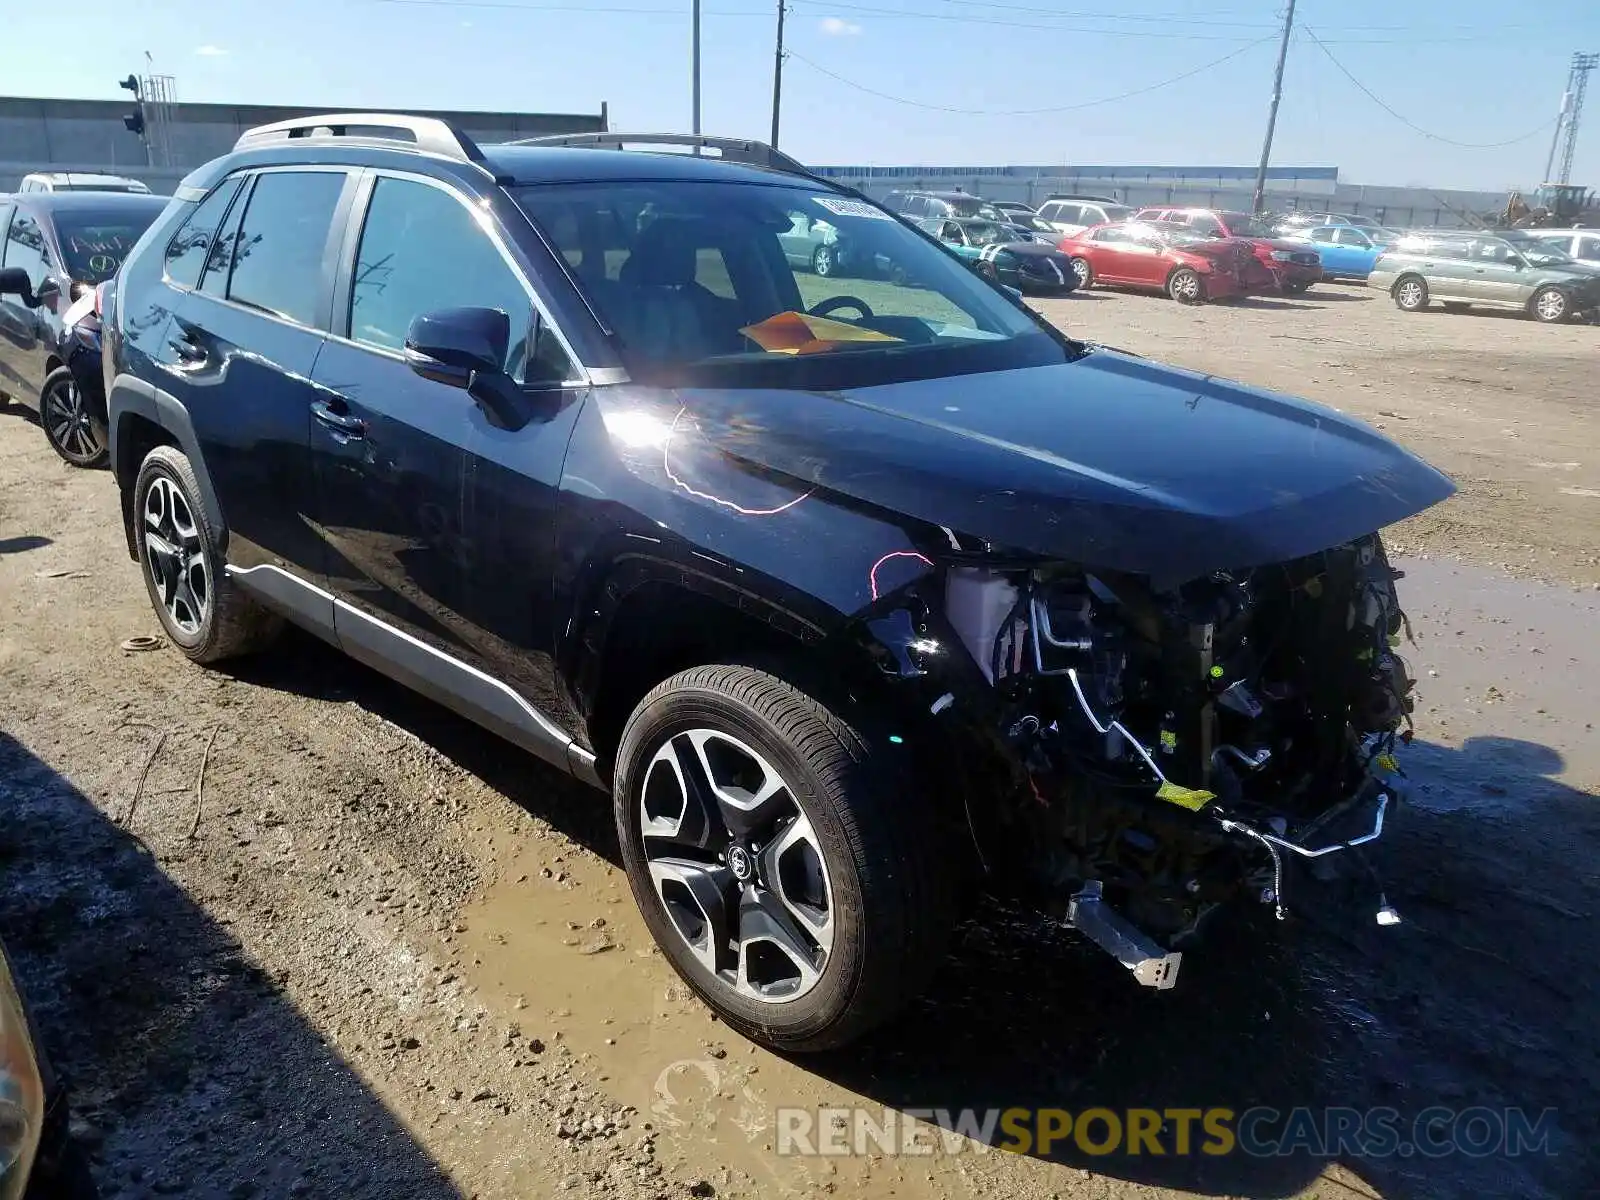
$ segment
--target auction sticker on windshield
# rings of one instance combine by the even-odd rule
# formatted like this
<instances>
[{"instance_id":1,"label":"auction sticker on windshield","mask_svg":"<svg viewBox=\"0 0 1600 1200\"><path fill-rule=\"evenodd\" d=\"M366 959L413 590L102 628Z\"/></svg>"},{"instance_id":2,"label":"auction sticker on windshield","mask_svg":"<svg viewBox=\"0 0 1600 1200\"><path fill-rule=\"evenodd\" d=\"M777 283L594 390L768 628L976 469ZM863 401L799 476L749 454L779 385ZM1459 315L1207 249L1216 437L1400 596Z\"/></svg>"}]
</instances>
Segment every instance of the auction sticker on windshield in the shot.
<instances>
[{"instance_id":1,"label":"auction sticker on windshield","mask_svg":"<svg viewBox=\"0 0 1600 1200\"><path fill-rule=\"evenodd\" d=\"M892 221L896 219L890 214L862 201L825 197L816 197L816 204L835 215L879 219Z\"/></svg>"}]
</instances>

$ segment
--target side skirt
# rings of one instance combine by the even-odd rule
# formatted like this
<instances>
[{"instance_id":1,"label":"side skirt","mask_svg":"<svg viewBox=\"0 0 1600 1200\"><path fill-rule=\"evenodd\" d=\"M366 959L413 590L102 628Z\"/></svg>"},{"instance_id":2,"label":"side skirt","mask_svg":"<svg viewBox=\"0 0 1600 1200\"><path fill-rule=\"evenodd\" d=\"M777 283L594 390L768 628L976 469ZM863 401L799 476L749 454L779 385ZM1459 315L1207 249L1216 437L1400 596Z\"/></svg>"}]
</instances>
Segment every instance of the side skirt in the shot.
<instances>
[{"instance_id":1,"label":"side skirt","mask_svg":"<svg viewBox=\"0 0 1600 1200\"><path fill-rule=\"evenodd\" d=\"M546 761L599 788L606 789L593 756L508 685L275 565L241 568L228 565L226 573L254 597L365 664L440 703Z\"/></svg>"}]
</instances>

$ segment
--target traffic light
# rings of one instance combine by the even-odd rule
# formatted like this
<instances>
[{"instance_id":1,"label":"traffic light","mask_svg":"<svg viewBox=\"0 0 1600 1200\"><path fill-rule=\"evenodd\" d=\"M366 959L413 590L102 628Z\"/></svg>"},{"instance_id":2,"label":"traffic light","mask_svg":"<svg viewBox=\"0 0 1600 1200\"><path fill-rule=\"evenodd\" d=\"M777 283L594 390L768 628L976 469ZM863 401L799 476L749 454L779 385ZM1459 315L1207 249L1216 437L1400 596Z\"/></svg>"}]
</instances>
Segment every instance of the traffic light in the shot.
<instances>
[{"instance_id":1,"label":"traffic light","mask_svg":"<svg viewBox=\"0 0 1600 1200\"><path fill-rule=\"evenodd\" d=\"M130 73L128 77L119 81L118 87L132 92L138 107L134 112L124 115L123 122L126 129L143 139L145 135L145 124L141 84L136 75Z\"/></svg>"}]
</instances>

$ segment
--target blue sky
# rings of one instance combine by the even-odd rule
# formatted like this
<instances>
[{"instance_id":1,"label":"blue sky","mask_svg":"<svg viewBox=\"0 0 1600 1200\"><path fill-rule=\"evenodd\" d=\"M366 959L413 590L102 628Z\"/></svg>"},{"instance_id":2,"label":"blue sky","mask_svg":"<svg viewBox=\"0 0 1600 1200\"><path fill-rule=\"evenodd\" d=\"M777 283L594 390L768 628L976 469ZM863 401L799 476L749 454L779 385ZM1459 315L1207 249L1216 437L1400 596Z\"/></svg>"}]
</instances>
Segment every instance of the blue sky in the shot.
<instances>
[{"instance_id":1,"label":"blue sky","mask_svg":"<svg viewBox=\"0 0 1600 1200\"><path fill-rule=\"evenodd\" d=\"M1217 7L1176 0L1121 0L1097 8L1082 0L790 0L782 146L815 163L1018 162L1249 164L1259 153L1273 66L1280 0L1221 0ZM120 96L114 83L153 54L156 70L176 75L179 101L591 111L607 100L617 129L689 128L689 0L162 0L136 7L125 0L73 0L70 36L49 4L11 4L0 46L0 92L28 96ZM1572 51L1600 51L1600 2L1556 0L1518 6L1475 0L1301 0L1274 154L1275 165L1336 165L1349 182L1496 188L1539 181ZM703 0L703 125L708 133L768 136L776 0ZM1600 187L1600 72L1594 74L1573 180ZM1052 112L1144 89L1192 71L1191 77L1114 102ZM1334 61L1407 122L1364 95ZM1490 150L1451 145L1506 142L1517 143Z\"/></svg>"}]
</instances>

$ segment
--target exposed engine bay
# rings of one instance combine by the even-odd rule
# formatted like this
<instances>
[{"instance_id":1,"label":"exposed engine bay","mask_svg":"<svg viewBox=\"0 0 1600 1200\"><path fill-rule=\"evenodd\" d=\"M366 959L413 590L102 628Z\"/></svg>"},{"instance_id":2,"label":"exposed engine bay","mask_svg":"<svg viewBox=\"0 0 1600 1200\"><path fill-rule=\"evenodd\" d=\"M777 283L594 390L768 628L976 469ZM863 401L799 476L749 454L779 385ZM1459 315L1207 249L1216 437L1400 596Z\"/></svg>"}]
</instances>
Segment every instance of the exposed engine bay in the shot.
<instances>
[{"instance_id":1,"label":"exposed engine bay","mask_svg":"<svg viewBox=\"0 0 1600 1200\"><path fill-rule=\"evenodd\" d=\"M980 853L1023 854L1028 874L1052 896L1068 900L1068 917L1150 986L1167 987L1175 980L1179 945L1216 906L1241 898L1267 903L1286 915L1286 874L1306 868L1325 873L1332 854L1373 884L1377 880L1357 847L1380 835L1385 814L1398 800L1397 742L1408 741L1413 682L1395 648L1409 631L1381 540L1376 533L1303 559L1237 572L1216 572L1170 591L1154 591L1143 578L1052 564L950 565L944 572L943 619L992 687L989 747L1017 797L990 827L968 792L968 816ZM1400 920L1377 891L1377 923Z\"/></svg>"}]
</instances>

